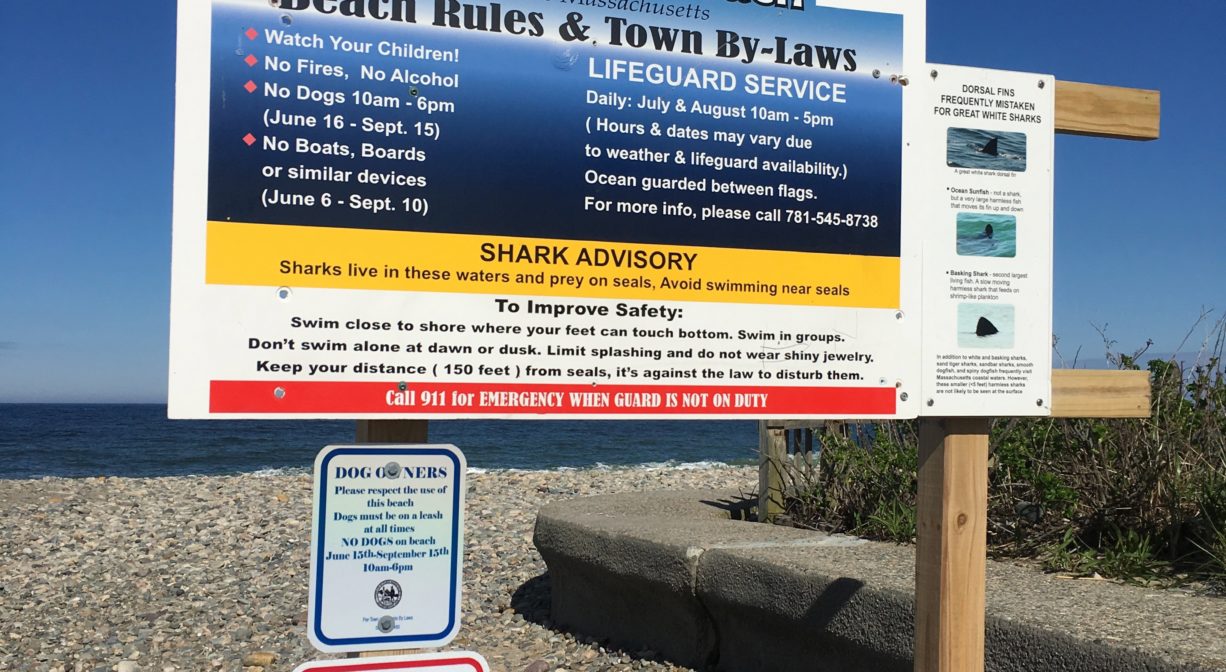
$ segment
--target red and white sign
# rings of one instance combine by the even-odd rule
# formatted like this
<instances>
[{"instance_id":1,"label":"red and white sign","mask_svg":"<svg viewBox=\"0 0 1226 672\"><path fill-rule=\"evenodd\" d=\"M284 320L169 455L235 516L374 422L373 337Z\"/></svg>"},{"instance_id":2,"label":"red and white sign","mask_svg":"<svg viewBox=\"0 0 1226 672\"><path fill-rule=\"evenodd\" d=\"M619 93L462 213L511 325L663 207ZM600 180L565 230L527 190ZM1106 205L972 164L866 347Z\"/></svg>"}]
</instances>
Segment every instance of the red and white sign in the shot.
<instances>
[{"instance_id":1,"label":"red and white sign","mask_svg":"<svg viewBox=\"0 0 1226 672\"><path fill-rule=\"evenodd\" d=\"M403 670L442 672L489 672L488 662L478 653L463 651L428 653L375 658L316 661L305 663L295 668L294 672L312 672L317 671L338 672L381 672Z\"/></svg>"}]
</instances>

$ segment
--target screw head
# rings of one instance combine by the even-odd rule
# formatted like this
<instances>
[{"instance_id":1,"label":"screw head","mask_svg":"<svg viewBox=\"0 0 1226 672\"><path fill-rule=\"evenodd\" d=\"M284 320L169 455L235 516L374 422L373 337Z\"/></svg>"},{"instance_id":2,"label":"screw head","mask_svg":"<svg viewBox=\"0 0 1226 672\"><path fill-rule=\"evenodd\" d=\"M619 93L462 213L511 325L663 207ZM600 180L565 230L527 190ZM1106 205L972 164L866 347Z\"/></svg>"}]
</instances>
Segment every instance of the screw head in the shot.
<instances>
[{"instance_id":1,"label":"screw head","mask_svg":"<svg viewBox=\"0 0 1226 672\"><path fill-rule=\"evenodd\" d=\"M1043 80L1039 80L1038 83L1038 88L1042 89L1045 88L1045 81Z\"/></svg>"},{"instance_id":2,"label":"screw head","mask_svg":"<svg viewBox=\"0 0 1226 672\"><path fill-rule=\"evenodd\" d=\"M931 398L927 400L926 405L930 407L934 406L935 401Z\"/></svg>"},{"instance_id":3,"label":"screw head","mask_svg":"<svg viewBox=\"0 0 1226 672\"><path fill-rule=\"evenodd\" d=\"M930 77L934 79L938 78L938 71L934 69L930 71Z\"/></svg>"},{"instance_id":4,"label":"screw head","mask_svg":"<svg viewBox=\"0 0 1226 672\"><path fill-rule=\"evenodd\" d=\"M377 626L380 631L386 633L391 632L394 626L394 621L391 616L384 616L379 619Z\"/></svg>"},{"instance_id":5,"label":"screw head","mask_svg":"<svg viewBox=\"0 0 1226 672\"><path fill-rule=\"evenodd\" d=\"M279 399L283 399L286 395L286 390L281 387L276 387L273 392L275 398Z\"/></svg>"},{"instance_id":6,"label":"screw head","mask_svg":"<svg viewBox=\"0 0 1226 672\"><path fill-rule=\"evenodd\" d=\"M386 464L384 468L385 473L388 478L391 479L397 478L401 472L401 466L397 463L393 461Z\"/></svg>"},{"instance_id":7,"label":"screw head","mask_svg":"<svg viewBox=\"0 0 1226 672\"><path fill-rule=\"evenodd\" d=\"M903 391L900 395L900 400L905 401L907 401L909 397L908 393L904 392Z\"/></svg>"}]
</instances>

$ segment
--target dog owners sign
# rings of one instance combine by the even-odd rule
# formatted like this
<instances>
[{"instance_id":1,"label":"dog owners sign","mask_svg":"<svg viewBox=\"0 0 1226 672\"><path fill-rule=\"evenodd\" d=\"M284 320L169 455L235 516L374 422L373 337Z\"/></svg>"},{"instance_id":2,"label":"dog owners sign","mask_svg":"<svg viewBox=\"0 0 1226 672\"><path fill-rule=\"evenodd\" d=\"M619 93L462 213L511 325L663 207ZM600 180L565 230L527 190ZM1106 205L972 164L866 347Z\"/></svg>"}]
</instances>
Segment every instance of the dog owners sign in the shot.
<instances>
[{"instance_id":1,"label":"dog owners sign","mask_svg":"<svg viewBox=\"0 0 1226 672\"><path fill-rule=\"evenodd\" d=\"M461 578L466 461L462 453L452 445L362 445L326 447L316 458L310 592L308 606L308 634L313 645L325 653L443 646L455 637L460 624Z\"/></svg>"}]
</instances>

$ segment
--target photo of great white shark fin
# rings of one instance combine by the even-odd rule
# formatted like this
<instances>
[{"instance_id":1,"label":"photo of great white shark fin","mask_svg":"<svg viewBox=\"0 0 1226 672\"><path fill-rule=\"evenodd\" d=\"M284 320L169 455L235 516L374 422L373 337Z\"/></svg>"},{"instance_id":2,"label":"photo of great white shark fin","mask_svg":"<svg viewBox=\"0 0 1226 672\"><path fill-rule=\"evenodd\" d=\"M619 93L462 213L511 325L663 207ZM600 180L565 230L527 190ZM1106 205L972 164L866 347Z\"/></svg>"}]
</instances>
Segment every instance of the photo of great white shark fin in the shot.
<instances>
[{"instance_id":1,"label":"photo of great white shark fin","mask_svg":"<svg viewBox=\"0 0 1226 672\"><path fill-rule=\"evenodd\" d=\"M998 138L993 137L981 148L977 151L993 156L999 156L998 143Z\"/></svg>"},{"instance_id":2,"label":"photo of great white shark fin","mask_svg":"<svg viewBox=\"0 0 1226 672\"><path fill-rule=\"evenodd\" d=\"M975 331L976 335L981 337L995 334L999 332L998 328L990 321L987 318L981 317L978 320Z\"/></svg>"}]
</instances>

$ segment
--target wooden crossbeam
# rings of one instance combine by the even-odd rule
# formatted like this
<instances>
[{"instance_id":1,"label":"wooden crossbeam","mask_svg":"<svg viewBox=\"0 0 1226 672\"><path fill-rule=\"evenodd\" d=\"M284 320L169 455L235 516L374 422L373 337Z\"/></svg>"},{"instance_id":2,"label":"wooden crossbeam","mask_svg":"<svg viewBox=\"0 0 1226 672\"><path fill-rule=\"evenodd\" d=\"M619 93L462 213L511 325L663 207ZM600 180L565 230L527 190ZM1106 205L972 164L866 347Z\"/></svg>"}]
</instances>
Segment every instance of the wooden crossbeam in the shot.
<instances>
[{"instance_id":1,"label":"wooden crossbeam","mask_svg":"<svg viewBox=\"0 0 1226 672\"><path fill-rule=\"evenodd\" d=\"M1160 122L1160 91L1129 88L1064 81L1056 81L1055 106L1055 131L1059 133L1138 140L1152 140L1159 138Z\"/></svg>"},{"instance_id":2,"label":"wooden crossbeam","mask_svg":"<svg viewBox=\"0 0 1226 672\"><path fill-rule=\"evenodd\" d=\"M1148 371L1116 370L1055 369L1052 373L1051 417L1064 418L1145 418L1150 416L1151 388ZM764 421L763 430L778 430L821 426L825 422L820 420L776 419Z\"/></svg>"},{"instance_id":3,"label":"wooden crossbeam","mask_svg":"<svg viewBox=\"0 0 1226 672\"><path fill-rule=\"evenodd\" d=\"M1148 371L1064 369L1057 369L1052 371L1052 417L1071 418L1142 418L1150 416L1151 388Z\"/></svg>"}]
</instances>

